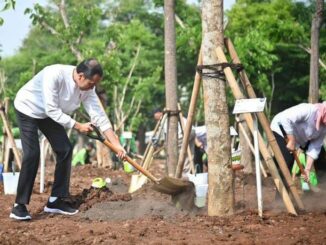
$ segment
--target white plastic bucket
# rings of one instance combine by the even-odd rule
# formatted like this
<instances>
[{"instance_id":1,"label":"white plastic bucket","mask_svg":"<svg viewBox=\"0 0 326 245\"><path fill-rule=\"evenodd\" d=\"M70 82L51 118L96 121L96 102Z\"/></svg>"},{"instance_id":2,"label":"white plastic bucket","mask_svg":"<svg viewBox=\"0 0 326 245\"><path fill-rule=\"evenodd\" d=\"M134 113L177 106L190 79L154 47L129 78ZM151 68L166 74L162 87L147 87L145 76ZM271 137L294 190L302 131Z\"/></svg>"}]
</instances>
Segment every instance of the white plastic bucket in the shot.
<instances>
[{"instance_id":1,"label":"white plastic bucket","mask_svg":"<svg viewBox=\"0 0 326 245\"><path fill-rule=\"evenodd\" d=\"M194 174L188 174L188 177L189 181L193 182L195 186L196 196L195 201L195 205L198 207L204 207L206 204L206 199L208 188L208 173L199 173L199 174L192 175Z\"/></svg>"},{"instance_id":2,"label":"white plastic bucket","mask_svg":"<svg viewBox=\"0 0 326 245\"><path fill-rule=\"evenodd\" d=\"M198 185L195 185L196 192L195 205L198 207L204 207L206 204L206 200L208 188L208 184L202 184Z\"/></svg>"},{"instance_id":3,"label":"white plastic bucket","mask_svg":"<svg viewBox=\"0 0 326 245\"><path fill-rule=\"evenodd\" d=\"M188 174L188 177L189 181L193 182L196 185L203 185L208 184L208 173L201 173L197 174L194 174L196 175L190 174Z\"/></svg>"},{"instance_id":4,"label":"white plastic bucket","mask_svg":"<svg viewBox=\"0 0 326 245\"><path fill-rule=\"evenodd\" d=\"M17 172L14 174L11 172L7 172L9 173L2 173L3 177L4 193L6 194L10 194L15 195L17 190L18 181L19 177L19 172Z\"/></svg>"},{"instance_id":5,"label":"white plastic bucket","mask_svg":"<svg viewBox=\"0 0 326 245\"><path fill-rule=\"evenodd\" d=\"M196 191L196 196L199 197L203 197L207 195L208 188L208 184L204 184L200 185L196 185L195 187Z\"/></svg>"}]
</instances>

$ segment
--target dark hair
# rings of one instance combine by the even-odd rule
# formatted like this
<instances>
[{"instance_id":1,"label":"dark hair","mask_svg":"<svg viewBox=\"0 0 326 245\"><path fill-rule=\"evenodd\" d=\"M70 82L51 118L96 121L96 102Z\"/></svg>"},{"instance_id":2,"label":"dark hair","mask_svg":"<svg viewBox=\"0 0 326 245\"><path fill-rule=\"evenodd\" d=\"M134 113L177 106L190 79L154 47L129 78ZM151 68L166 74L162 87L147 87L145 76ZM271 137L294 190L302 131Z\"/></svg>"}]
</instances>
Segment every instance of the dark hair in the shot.
<instances>
[{"instance_id":1,"label":"dark hair","mask_svg":"<svg viewBox=\"0 0 326 245\"><path fill-rule=\"evenodd\" d=\"M162 109L158 108L156 108L152 111L152 115L153 115L159 112L162 112Z\"/></svg>"},{"instance_id":2,"label":"dark hair","mask_svg":"<svg viewBox=\"0 0 326 245\"><path fill-rule=\"evenodd\" d=\"M94 75L99 75L101 78L103 75L103 70L99 62L94 58L90 58L83 61L79 64L77 65L76 69L77 73L83 73L86 79L92 79Z\"/></svg>"}]
</instances>

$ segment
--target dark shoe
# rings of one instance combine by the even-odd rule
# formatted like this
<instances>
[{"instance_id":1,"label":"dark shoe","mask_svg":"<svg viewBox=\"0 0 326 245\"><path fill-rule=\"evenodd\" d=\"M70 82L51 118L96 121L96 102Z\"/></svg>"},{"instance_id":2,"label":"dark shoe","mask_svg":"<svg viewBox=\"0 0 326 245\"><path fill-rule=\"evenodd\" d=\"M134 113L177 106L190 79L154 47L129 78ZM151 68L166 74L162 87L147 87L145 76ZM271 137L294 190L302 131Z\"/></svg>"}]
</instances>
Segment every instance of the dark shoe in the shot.
<instances>
[{"instance_id":1,"label":"dark shoe","mask_svg":"<svg viewBox=\"0 0 326 245\"><path fill-rule=\"evenodd\" d=\"M14 206L11 212L9 217L18 220L23 220L21 221L27 220L31 220L31 217L25 205L23 204L19 204L16 206Z\"/></svg>"},{"instance_id":2,"label":"dark shoe","mask_svg":"<svg viewBox=\"0 0 326 245\"><path fill-rule=\"evenodd\" d=\"M54 202L50 202L48 201L46 206L44 208L44 212L53 213L55 213L67 215L73 215L79 212L78 211L78 210L71 207L71 205L60 198L57 198Z\"/></svg>"}]
</instances>

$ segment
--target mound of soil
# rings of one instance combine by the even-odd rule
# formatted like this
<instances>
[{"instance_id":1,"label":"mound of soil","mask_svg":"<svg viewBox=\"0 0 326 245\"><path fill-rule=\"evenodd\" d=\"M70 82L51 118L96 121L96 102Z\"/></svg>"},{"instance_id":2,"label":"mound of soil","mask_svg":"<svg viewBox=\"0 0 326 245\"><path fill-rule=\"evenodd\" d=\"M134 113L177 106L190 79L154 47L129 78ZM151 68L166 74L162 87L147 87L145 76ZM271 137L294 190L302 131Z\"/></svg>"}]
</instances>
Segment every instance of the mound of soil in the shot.
<instances>
[{"instance_id":1,"label":"mound of soil","mask_svg":"<svg viewBox=\"0 0 326 245\"><path fill-rule=\"evenodd\" d=\"M263 204L264 210L262 219L257 214L256 182L253 175L245 175L240 171L236 172L235 187L235 214L227 217L211 217L207 215L207 207L187 211L176 208L173 204L170 196L154 191L151 183L147 183L144 187L134 193L129 194L130 175L120 170L103 169L88 165L73 168L71 178L71 196L68 200L81 211L72 217L44 213L43 209L51 192L51 188L53 181L54 165L49 162L46 168L46 184L44 193L39 193L39 180L37 176L30 205L27 206L33 218L31 222L17 222L8 218L15 197L11 195L4 195L2 186L0 182L0 230L1 244L130 244L242 244L325 244L326 238L326 192L326 180L320 179L320 192L301 193L306 210L297 216L289 215L280 199L275 201L275 189L273 181L270 177L263 180ZM102 189L91 188L92 180L97 177L106 178L111 178L112 184ZM155 160L150 170L159 178L164 173L164 160Z\"/></svg>"},{"instance_id":2,"label":"mound of soil","mask_svg":"<svg viewBox=\"0 0 326 245\"><path fill-rule=\"evenodd\" d=\"M128 193L123 193L121 194L117 193L113 193L110 189L106 187L98 189L92 187L88 189L84 189L80 195L71 196L67 201L71 203L73 207L80 210L81 211L85 211L93 207L94 204L100 203L106 201L110 201L115 202L120 200L124 202L130 201L132 199L130 194Z\"/></svg>"}]
</instances>

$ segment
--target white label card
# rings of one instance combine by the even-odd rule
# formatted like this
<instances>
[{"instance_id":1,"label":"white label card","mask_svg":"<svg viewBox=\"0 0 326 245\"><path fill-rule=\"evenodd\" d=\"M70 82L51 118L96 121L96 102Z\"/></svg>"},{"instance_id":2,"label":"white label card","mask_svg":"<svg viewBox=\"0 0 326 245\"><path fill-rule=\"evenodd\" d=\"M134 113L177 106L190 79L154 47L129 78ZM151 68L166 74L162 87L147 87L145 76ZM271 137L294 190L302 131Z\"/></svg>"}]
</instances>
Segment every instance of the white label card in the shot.
<instances>
[{"instance_id":1,"label":"white label card","mask_svg":"<svg viewBox=\"0 0 326 245\"><path fill-rule=\"evenodd\" d=\"M233 114L247 113L256 112L262 112L264 109L266 101L266 98L255 98L251 99L244 99L236 100L235 105L233 110Z\"/></svg>"}]
</instances>

